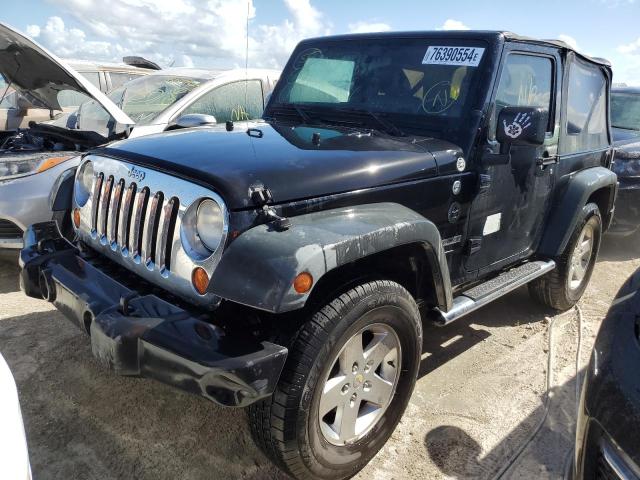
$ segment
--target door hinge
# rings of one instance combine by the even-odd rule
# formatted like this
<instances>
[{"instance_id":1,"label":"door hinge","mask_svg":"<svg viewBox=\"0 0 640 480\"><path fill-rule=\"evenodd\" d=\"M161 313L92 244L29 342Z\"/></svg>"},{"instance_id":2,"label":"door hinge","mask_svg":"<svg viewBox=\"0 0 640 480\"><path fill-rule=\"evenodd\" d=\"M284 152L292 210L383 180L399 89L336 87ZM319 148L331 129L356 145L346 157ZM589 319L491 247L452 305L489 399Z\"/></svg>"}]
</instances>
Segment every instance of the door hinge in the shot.
<instances>
[{"instance_id":1,"label":"door hinge","mask_svg":"<svg viewBox=\"0 0 640 480\"><path fill-rule=\"evenodd\" d=\"M481 248L482 239L481 237L478 237L474 238L470 238L467 242L466 249L467 255L472 255L478 252Z\"/></svg>"},{"instance_id":2,"label":"door hinge","mask_svg":"<svg viewBox=\"0 0 640 480\"><path fill-rule=\"evenodd\" d=\"M489 190L491 186L492 182L491 175L487 174L480 174L479 179L479 193L483 193Z\"/></svg>"}]
</instances>

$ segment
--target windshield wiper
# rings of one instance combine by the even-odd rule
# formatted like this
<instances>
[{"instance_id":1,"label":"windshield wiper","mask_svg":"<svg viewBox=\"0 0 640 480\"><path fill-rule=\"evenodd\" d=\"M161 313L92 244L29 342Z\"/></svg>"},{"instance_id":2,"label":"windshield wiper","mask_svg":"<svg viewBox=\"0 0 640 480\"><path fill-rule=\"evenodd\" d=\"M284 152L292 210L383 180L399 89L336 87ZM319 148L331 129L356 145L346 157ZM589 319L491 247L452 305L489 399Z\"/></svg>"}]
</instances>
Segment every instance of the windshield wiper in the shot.
<instances>
[{"instance_id":1,"label":"windshield wiper","mask_svg":"<svg viewBox=\"0 0 640 480\"><path fill-rule=\"evenodd\" d=\"M364 115L368 116L373 119L384 132L393 136L401 136L403 137L407 135L398 127L393 123L379 114L379 113L368 110L352 109L347 109L343 108L341 109L337 109L337 111L347 113L357 114Z\"/></svg>"},{"instance_id":2,"label":"windshield wiper","mask_svg":"<svg viewBox=\"0 0 640 480\"><path fill-rule=\"evenodd\" d=\"M303 122L303 124L311 125L315 123L316 124L326 125L326 122L321 119L317 118L315 115L311 115L300 106L292 103L282 104L273 108L275 111L280 110L294 110L298 116ZM274 119L277 115L273 115Z\"/></svg>"},{"instance_id":3,"label":"windshield wiper","mask_svg":"<svg viewBox=\"0 0 640 480\"><path fill-rule=\"evenodd\" d=\"M627 130L636 131L640 131L640 128L636 128L632 127L615 125L611 124L612 128L617 128Z\"/></svg>"}]
</instances>

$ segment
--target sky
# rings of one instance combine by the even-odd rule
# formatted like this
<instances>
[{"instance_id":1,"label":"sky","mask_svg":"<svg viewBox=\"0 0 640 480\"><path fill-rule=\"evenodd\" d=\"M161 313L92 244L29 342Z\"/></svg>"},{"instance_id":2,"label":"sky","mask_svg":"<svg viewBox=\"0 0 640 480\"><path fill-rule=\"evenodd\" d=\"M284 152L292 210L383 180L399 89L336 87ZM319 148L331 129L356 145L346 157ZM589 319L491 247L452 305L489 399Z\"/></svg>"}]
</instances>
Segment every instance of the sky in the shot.
<instances>
[{"instance_id":1,"label":"sky","mask_svg":"<svg viewBox=\"0 0 640 480\"><path fill-rule=\"evenodd\" d=\"M164 66L237 67L245 65L247 38L247 15L249 19L249 67L281 67L298 41L307 37L353 32L452 29L508 30L519 34L540 38L560 38L587 54L609 59L613 64L614 82L640 86L640 0L538 0L519 3L513 0L484 1L480 0L435 1L427 0L369 0L365 1L325 0L25 0L5 4L0 12L0 20L31 36L61 58L119 62L124 55L142 55Z\"/></svg>"}]
</instances>

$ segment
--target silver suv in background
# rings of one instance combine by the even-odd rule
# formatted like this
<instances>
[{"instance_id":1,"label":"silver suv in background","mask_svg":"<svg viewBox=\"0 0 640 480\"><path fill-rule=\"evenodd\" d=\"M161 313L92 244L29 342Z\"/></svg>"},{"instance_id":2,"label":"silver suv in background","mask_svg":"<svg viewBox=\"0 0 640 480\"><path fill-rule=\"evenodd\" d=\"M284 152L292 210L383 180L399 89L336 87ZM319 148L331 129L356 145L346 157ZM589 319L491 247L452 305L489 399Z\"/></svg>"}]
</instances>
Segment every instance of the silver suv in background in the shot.
<instances>
[{"instance_id":1,"label":"silver suv in background","mask_svg":"<svg viewBox=\"0 0 640 480\"><path fill-rule=\"evenodd\" d=\"M199 126L219 122L249 120L262 117L265 100L279 77L279 71L234 69L228 70L166 69L126 82L106 96L89 80L27 37L5 25L0 24L0 73L20 95L47 111L62 113L54 121L32 122L25 128L0 131L0 249L21 249L23 244L22 235L28 225L55 219L63 231L71 221L53 202L60 185L72 180L81 154L89 149L121 138L146 135L170 129ZM75 95L90 99L73 112L66 111L62 104ZM26 52L30 55L13 55L9 52Z\"/></svg>"}]
</instances>

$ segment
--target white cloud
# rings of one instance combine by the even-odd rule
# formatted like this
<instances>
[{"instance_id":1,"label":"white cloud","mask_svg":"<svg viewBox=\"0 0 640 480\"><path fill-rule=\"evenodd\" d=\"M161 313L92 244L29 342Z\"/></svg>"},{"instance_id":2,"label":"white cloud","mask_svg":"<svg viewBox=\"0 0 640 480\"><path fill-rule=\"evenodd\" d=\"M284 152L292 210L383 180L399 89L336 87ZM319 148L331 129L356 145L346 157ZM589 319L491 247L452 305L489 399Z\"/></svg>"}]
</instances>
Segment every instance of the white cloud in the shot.
<instances>
[{"instance_id":1,"label":"white cloud","mask_svg":"<svg viewBox=\"0 0 640 480\"><path fill-rule=\"evenodd\" d=\"M462 22L458 20L452 19L447 19L441 27L437 28L437 30L469 30L470 28Z\"/></svg>"},{"instance_id":2,"label":"white cloud","mask_svg":"<svg viewBox=\"0 0 640 480\"><path fill-rule=\"evenodd\" d=\"M569 45L572 49L578 50L578 44L575 38L569 35L565 34L560 34L559 36L558 34L558 39L564 42Z\"/></svg>"},{"instance_id":3,"label":"white cloud","mask_svg":"<svg viewBox=\"0 0 640 480\"><path fill-rule=\"evenodd\" d=\"M360 22L350 23L348 26L349 32L354 33L384 32L391 30L391 26L385 23L381 22L372 22L358 21Z\"/></svg>"},{"instance_id":4,"label":"white cloud","mask_svg":"<svg viewBox=\"0 0 640 480\"><path fill-rule=\"evenodd\" d=\"M39 36L40 32L40 27L37 25L28 25L26 29L26 31L27 35L33 38L37 38Z\"/></svg>"},{"instance_id":5,"label":"white cloud","mask_svg":"<svg viewBox=\"0 0 640 480\"><path fill-rule=\"evenodd\" d=\"M640 37L633 41L620 45L612 52L609 58L612 63L613 76L614 82L621 83L625 83L629 85L640 85Z\"/></svg>"},{"instance_id":6,"label":"white cloud","mask_svg":"<svg viewBox=\"0 0 640 480\"><path fill-rule=\"evenodd\" d=\"M290 16L279 24L269 25L255 24L256 8L252 1L242 0L209 0L205 3L199 0L113 0L106 2L99 0L48 0L61 12L61 16L50 17L44 25L29 25L26 32L60 57L108 61L120 61L123 55L142 55L165 66L169 64L205 67L232 67L245 65L247 10L249 17L250 66L282 66L297 43L302 38L330 33L332 26L309 0L282 0Z\"/></svg>"},{"instance_id":7,"label":"white cloud","mask_svg":"<svg viewBox=\"0 0 640 480\"><path fill-rule=\"evenodd\" d=\"M617 46L617 50L622 53L629 54L637 52L640 53L640 37L637 39L628 44Z\"/></svg>"}]
</instances>

